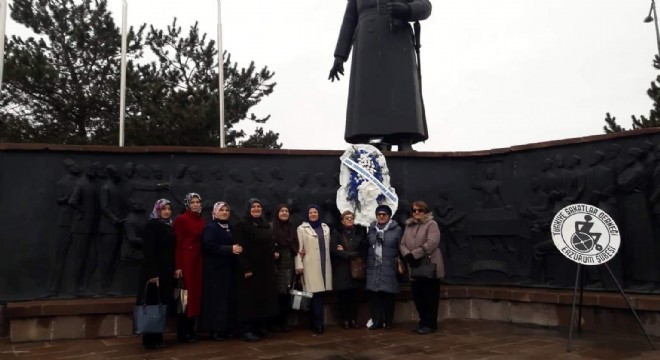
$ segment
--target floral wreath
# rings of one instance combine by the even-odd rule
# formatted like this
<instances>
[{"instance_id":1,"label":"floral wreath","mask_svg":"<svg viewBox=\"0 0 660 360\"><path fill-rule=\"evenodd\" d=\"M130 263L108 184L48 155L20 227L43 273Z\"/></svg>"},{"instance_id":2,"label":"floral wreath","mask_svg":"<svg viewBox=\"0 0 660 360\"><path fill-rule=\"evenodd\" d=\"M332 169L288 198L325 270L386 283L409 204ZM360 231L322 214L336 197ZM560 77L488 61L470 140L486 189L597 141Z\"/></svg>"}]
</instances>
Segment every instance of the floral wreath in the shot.
<instances>
[{"instance_id":1,"label":"floral wreath","mask_svg":"<svg viewBox=\"0 0 660 360\"><path fill-rule=\"evenodd\" d=\"M369 226L375 219L375 210L378 205L384 204L389 206L393 213L397 210L398 201L395 190L390 185L390 177L385 158L379 150L371 145L361 144L353 145L345 151L341 158L342 162L340 173L340 187L337 193L337 207L341 213L348 210L355 214L355 223L364 226Z\"/></svg>"}]
</instances>

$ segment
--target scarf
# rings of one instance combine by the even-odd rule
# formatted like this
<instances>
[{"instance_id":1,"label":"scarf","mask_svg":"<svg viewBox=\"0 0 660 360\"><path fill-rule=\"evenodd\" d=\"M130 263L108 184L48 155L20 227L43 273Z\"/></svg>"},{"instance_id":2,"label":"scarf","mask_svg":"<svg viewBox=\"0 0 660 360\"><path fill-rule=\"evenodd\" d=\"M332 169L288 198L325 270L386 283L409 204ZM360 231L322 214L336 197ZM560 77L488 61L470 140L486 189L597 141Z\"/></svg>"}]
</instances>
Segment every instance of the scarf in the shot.
<instances>
[{"instance_id":1,"label":"scarf","mask_svg":"<svg viewBox=\"0 0 660 360\"><path fill-rule=\"evenodd\" d=\"M290 220L283 221L279 219L278 215L281 209L285 208L289 210L289 207L283 204L277 206L274 216L277 218L273 222L273 230L275 241L278 245L285 248L289 248L293 249L291 245L298 246L297 233L291 224ZM297 254L297 251L293 252Z\"/></svg>"},{"instance_id":2,"label":"scarf","mask_svg":"<svg viewBox=\"0 0 660 360\"><path fill-rule=\"evenodd\" d=\"M321 214L319 206L313 204L308 206L306 215L305 216L305 221L309 223L312 227L312 228L317 229L321 227ZM316 209L319 215L317 220L312 222L309 218L309 210L311 209Z\"/></svg>"},{"instance_id":3,"label":"scarf","mask_svg":"<svg viewBox=\"0 0 660 360\"><path fill-rule=\"evenodd\" d=\"M380 266L382 263L382 255L385 233L389 228L392 223L392 219L390 219L387 224L380 228L381 224L376 223L375 227L376 233L375 256L376 266Z\"/></svg>"},{"instance_id":4,"label":"scarf","mask_svg":"<svg viewBox=\"0 0 660 360\"><path fill-rule=\"evenodd\" d=\"M149 216L150 219L156 219L163 223L164 223L171 226L172 222L172 221L171 217L167 219L163 219L161 216L161 212L164 207L168 205L172 206L169 200L165 199L160 199L155 202L155 203L152 211Z\"/></svg>"}]
</instances>

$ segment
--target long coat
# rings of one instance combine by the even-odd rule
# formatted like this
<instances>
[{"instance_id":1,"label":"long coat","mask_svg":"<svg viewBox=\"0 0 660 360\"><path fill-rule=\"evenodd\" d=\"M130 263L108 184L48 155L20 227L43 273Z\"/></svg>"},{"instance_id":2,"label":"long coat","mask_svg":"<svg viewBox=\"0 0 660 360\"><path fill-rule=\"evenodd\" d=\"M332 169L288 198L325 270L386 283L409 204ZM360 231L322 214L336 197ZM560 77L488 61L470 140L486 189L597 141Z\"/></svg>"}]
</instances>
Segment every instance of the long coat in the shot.
<instances>
[{"instance_id":1,"label":"long coat","mask_svg":"<svg viewBox=\"0 0 660 360\"><path fill-rule=\"evenodd\" d=\"M250 218L244 218L235 225L234 242L242 246L243 250L239 257L239 264L236 276L237 286L238 320L246 321L262 319L276 315L278 311L278 302L276 285L277 281L274 256L274 238L273 233L268 223L261 219L256 221ZM252 273L251 277L245 279L245 273Z\"/></svg>"},{"instance_id":2,"label":"long coat","mask_svg":"<svg viewBox=\"0 0 660 360\"><path fill-rule=\"evenodd\" d=\"M321 256L319 238L315 231L309 223L304 222L297 228L297 233L299 244L299 248L305 250L305 256L302 257L298 254L295 259L295 269L304 269L303 276L305 290L314 293L332 290L332 273L330 253L330 228L325 224L321 224L323 232L325 247L325 279L323 276L321 262Z\"/></svg>"},{"instance_id":3,"label":"long coat","mask_svg":"<svg viewBox=\"0 0 660 360\"><path fill-rule=\"evenodd\" d=\"M168 305L168 311L173 312L173 301L172 297L173 293L175 264L174 258L175 248L175 236L171 226L156 219L151 219L146 223L143 233L143 244L144 258L142 266L137 299L139 305L144 299L145 284L150 278L159 277L159 286L158 290L161 303ZM154 304L158 302L157 294L153 285L149 290L147 301L148 304Z\"/></svg>"},{"instance_id":4,"label":"long coat","mask_svg":"<svg viewBox=\"0 0 660 360\"><path fill-rule=\"evenodd\" d=\"M276 261L277 273L277 290L279 294L288 294L292 284L294 274L295 258L298 252L298 241L296 237L296 233L292 230L291 232L288 247L279 243L275 243L275 251L279 253L279 257ZM288 225L292 227L294 225L290 224ZM276 236L276 242L277 240L277 234Z\"/></svg>"},{"instance_id":5,"label":"long coat","mask_svg":"<svg viewBox=\"0 0 660 360\"><path fill-rule=\"evenodd\" d=\"M439 247L441 235L438 225L431 214L427 214L418 222L413 219L409 219L406 223L406 227L400 245L400 252L402 256L406 256L410 252L415 260L421 261L428 255L432 263L436 265L436 278L443 278L445 273L443 257Z\"/></svg>"},{"instance_id":6,"label":"long coat","mask_svg":"<svg viewBox=\"0 0 660 360\"><path fill-rule=\"evenodd\" d=\"M333 290L347 290L360 288L364 286L364 281L355 279L351 276L350 260L359 257L366 258L366 234L363 227L359 226L355 226L348 231L342 227L333 231L330 244L330 251L332 258L333 286ZM338 245L343 246L343 251L336 250Z\"/></svg>"},{"instance_id":7,"label":"long coat","mask_svg":"<svg viewBox=\"0 0 660 360\"><path fill-rule=\"evenodd\" d=\"M399 284L396 276L395 263L395 259L399 254L399 247L403 231L396 221L392 219L392 223L385 233L382 246L382 264L377 264L375 257L377 240L376 221L369 226L367 237L368 241L367 270L367 275L366 290L377 292L395 293L399 293Z\"/></svg>"},{"instance_id":8,"label":"long coat","mask_svg":"<svg viewBox=\"0 0 660 360\"><path fill-rule=\"evenodd\" d=\"M225 228L217 221L211 221L205 227L202 238L203 272L202 313L200 320L200 327L205 330L219 332L225 332L233 325L234 303L235 298L234 289L234 268L236 263L232 248L233 244L232 233L229 227Z\"/></svg>"},{"instance_id":9,"label":"long coat","mask_svg":"<svg viewBox=\"0 0 660 360\"><path fill-rule=\"evenodd\" d=\"M334 55L345 61L353 49L347 109L345 140L350 143L364 143L370 138L383 136L387 142L394 142L403 137L410 138L414 142L424 141L429 137L422 103L421 90L413 41L414 36L410 25L407 21L393 19L384 12L385 0L348 0L339 36ZM393 0L407 3L411 10L410 21L423 20L430 16L432 7L429 0Z\"/></svg>"},{"instance_id":10,"label":"long coat","mask_svg":"<svg viewBox=\"0 0 660 360\"><path fill-rule=\"evenodd\" d=\"M201 239L205 225L205 221L200 214L188 210L177 217L174 221L173 226L176 237L176 249L175 254L176 268L182 270L184 285L188 291L188 303L186 314L189 317L194 317L200 315L201 311L202 271Z\"/></svg>"}]
</instances>

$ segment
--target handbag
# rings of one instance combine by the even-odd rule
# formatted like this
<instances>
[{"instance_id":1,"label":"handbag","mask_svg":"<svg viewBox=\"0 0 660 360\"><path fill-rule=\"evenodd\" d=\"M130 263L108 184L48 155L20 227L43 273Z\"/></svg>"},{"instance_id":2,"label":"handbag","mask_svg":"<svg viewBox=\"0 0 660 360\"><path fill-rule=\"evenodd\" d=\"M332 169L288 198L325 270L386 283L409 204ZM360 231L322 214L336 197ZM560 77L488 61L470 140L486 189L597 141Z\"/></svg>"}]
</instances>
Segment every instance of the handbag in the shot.
<instances>
[{"instance_id":1,"label":"handbag","mask_svg":"<svg viewBox=\"0 0 660 360\"><path fill-rule=\"evenodd\" d=\"M158 293L158 305L147 305L146 302L149 282L146 282L142 303L134 306L133 313L134 333L139 335L146 334L154 334L163 333L165 329L167 313L167 305L162 304L158 287L155 288Z\"/></svg>"},{"instance_id":2,"label":"handbag","mask_svg":"<svg viewBox=\"0 0 660 360\"><path fill-rule=\"evenodd\" d=\"M362 280L366 279L366 265L365 260L360 257L356 257L358 258L353 258L349 260L351 276L353 279ZM342 236L344 242L344 246L347 251L349 247L348 242L346 237L343 233Z\"/></svg>"},{"instance_id":3,"label":"handbag","mask_svg":"<svg viewBox=\"0 0 660 360\"><path fill-rule=\"evenodd\" d=\"M175 301L177 309L177 314L185 314L187 308L188 298L188 291L185 287L182 278L178 278L174 290L173 297Z\"/></svg>"},{"instance_id":4,"label":"handbag","mask_svg":"<svg viewBox=\"0 0 660 360\"><path fill-rule=\"evenodd\" d=\"M358 280L362 280L366 279L366 264L364 260L360 257L356 258L350 259L350 265L351 277L354 279Z\"/></svg>"},{"instance_id":5,"label":"handbag","mask_svg":"<svg viewBox=\"0 0 660 360\"><path fill-rule=\"evenodd\" d=\"M299 275L294 278L294 280L290 294L291 295L290 300L291 309L295 310L306 311L309 309L313 296L313 292L304 291L301 282Z\"/></svg>"},{"instance_id":6,"label":"handbag","mask_svg":"<svg viewBox=\"0 0 660 360\"><path fill-rule=\"evenodd\" d=\"M403 261L399 256L395 256L395 270L398 282L406 282L408 279L408 270L406 265Z\"/></svg>"},{"instance_id":7,"label":"handbag","mask_svg":"<svg viewBox=\"0 0 660 360\"><path fill-rule=\"evenodd\" d=\"M418 265L410 267L410 277L413 279L436 279L436 272L437 268L435 264L431 262L430 258L431 257L427 255Z\"/></svg>"}]
</instances>

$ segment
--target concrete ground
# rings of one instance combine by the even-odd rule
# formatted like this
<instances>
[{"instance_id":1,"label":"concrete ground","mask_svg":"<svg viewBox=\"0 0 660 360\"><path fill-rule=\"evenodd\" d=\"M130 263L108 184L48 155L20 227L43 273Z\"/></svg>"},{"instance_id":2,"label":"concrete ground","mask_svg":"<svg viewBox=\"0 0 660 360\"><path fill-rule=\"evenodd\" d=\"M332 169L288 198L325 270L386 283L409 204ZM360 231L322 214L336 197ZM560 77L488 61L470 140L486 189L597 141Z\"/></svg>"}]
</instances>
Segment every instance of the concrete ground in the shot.
<instances>
[{"instance_id":1,"label":"concrete ground","mask_svg":"<svg viewBox=\"0 0 660 360\"><path fill-rule=\"evenodd\" d=\"M215 359L379 359L531 359L535 360L556 359L660 359L660 351L652 351L644 335L584 332L575 336L573 353L566 353L567 331L563 330L519 326L498 322L475 320L448 320L442 322L437 333L426 335L419 335L409 331L415 324L396 324L393 329L374 330L360 329L344 330L334 326L327 327L325 334L317 335L307 330L298 329L287 333L276 333L272 338L253 343L231 340L217 342L202 338L197 344L177 344L172 335L166 335L167 349L143 351L139 337L133 337L12 344L5 339L0 341L0 359Z\"/></svg>"}]
</instances>

